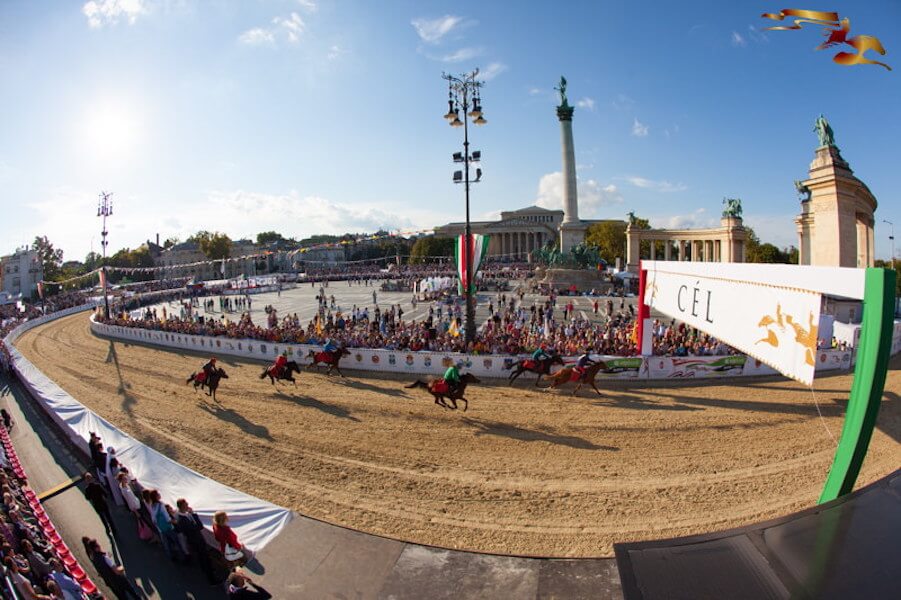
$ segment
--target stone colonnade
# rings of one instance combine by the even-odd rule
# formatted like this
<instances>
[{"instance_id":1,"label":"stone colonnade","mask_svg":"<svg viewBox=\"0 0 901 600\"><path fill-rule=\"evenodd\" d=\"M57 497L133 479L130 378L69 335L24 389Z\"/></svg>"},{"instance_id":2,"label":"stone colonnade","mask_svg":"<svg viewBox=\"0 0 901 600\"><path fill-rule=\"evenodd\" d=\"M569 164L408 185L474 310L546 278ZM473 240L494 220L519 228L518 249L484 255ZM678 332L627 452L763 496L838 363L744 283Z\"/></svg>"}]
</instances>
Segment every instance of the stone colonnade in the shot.
<instances>
[{"instance_id":1,"label":"stone colonnade","mask_svg":"<svg viewBox=\"0 0 901 600\"><path fill-rule=\"evenodd\" d=\"M556 238L549 231L487 231L490 239L488 252L489 256L504 256L512 258L525 260L531 252L540 248Z\"/></svg>"},{"instance_id":2,"label":"stone colonnade","mask_svg":"<svg viewBox=\"0 0 901 600\"><path fill-rule=\"evenodd\" d=\"M674 261L711 262L745 262L744 247L747 236L740 217L722 217L720 228L689 230L635 229L631 225L627 227L627 264L630 271L637 271L640 259ZM641 247L641 241L649 241L648 249L643 251Z\"/></svg>"}]
</instances>

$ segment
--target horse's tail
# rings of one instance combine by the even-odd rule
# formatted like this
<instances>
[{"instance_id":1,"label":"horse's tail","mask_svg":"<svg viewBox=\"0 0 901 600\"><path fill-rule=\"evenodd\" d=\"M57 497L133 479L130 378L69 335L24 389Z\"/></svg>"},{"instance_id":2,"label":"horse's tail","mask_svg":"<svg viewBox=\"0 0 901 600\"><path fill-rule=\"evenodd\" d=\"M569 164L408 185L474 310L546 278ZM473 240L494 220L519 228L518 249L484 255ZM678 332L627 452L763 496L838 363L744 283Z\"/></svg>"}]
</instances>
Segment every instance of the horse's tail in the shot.
<instances>
[{"instance_id":1,"label":"horse's tail","mask_svg":"<svg viewBox=\"0 0 901 600\"><path fill-rule=\"evenodd\" d=\"M415 382L404 387L407 389L422 388L428 390L430 389L428 384L420 380L416 380Z\"/></svg>"},{"instance_id":2,"label":"horse's tail","mask_svg":"<svg viewBox=\"0 0 901 600\"><path fill-rule=\"evenodd\" d=\"M264 370L259 377L259 379L264 379L268 374L268 368Z\"/></svg>"},{"instance_id":3,"label":"horse's tail","mask_svg":"<svg viewBox=\"0 0 901 600\"><path fill-rule=\"evenodd\" d=\"M510 364L509 366L505 367L507 370L511 370L520 367L523 361L521 359Z\"/></svg>"},{"instance_id":4,"label":"horse's tail","mask_svg":"<svg viewBox=\"0 0 901 600\"><path fill-rule=\"evenodd\" d=\"M191 383L195 378L195 374L192 373L190 377L188 379L187 377L186 384L187 384Z\"/></svg>"}]
</instances>

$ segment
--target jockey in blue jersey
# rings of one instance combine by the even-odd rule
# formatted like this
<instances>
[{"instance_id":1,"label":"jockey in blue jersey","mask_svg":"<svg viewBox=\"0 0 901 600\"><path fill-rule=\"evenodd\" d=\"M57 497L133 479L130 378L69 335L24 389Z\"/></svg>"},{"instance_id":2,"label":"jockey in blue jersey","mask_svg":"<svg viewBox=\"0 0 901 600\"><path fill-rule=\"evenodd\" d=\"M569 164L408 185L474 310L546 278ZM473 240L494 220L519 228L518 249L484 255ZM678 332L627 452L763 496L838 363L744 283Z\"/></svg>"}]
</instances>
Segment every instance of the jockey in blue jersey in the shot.
<instances>
[{"instance_id":1,"label":"jockey in blue jersey","mask_svg":"<svg viewBox=\"0 0 901 600\"><path fill-rule=\"evenodd\" d=\"M332 353L337 350L337 346L331 338L328 338L323 348L324 352Z\"/></svg>"},{"instance_id":2,"label":"jockey in blue jersey","mask_svg":"<svg viewBox=\"0 0 901 600\"><path fill-rule=\"evenodd\" d=\"M580 377L584 373L587 367L592 364L595 364L596 361L592 360L590 356L591 348L589 348L581 355L580 355L575 366L575 370L579 373Z\"/></svg>"}]
</instances>

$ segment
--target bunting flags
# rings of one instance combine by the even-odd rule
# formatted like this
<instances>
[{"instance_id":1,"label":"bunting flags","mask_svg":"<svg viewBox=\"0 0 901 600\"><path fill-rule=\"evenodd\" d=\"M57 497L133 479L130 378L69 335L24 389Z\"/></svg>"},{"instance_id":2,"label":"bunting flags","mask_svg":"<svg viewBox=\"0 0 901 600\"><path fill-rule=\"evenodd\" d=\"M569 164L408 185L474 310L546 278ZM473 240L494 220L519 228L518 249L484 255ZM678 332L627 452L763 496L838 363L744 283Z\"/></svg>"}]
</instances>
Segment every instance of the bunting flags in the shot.
<instances>
[{"instance_id":1,"label":"bunting flags","mask_svg":"<svg viewBox=\"0 0 901 600\"><path fill-rule=\"evenodd\" d=\"M489 242L489 236L480 234L471 234L469 240L467 256L471 257L472 270L470 280L471 288L468 292L474 292L476 288L474 280L476 274L487 253ZM455 257L459 279L459 283L458 287L461 294L463 294L464 286L464 282L467 281L467 267L463 251L466 235L457 236L455 246Z\"/></svg>"}]
</instances>

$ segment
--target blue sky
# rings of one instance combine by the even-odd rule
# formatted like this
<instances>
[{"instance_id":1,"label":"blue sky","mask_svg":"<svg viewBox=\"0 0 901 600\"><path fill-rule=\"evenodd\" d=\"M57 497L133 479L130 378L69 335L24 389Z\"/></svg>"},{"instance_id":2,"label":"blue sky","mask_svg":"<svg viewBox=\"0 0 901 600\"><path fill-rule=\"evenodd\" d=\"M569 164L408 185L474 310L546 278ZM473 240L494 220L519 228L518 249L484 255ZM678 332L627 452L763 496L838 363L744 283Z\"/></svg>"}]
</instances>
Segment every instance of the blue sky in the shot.
<instances>
[{"instance_id":1,"label":"blue sky","mask_svg":"<svg viewBox=\"0 0 901 600\"><path fill-rule=\"evenodd\" d=\"M852 33L873 35L882 40L892 72L876 66L841 67L831 61L834 50L813 51L821 39L817 27L787 32L761 32L770 23L758 15L783 9L784 2L470 2L298 0L112 0L41 2L5 0L0 5L0 253L45 234L74 259L100 247L96 200L101 189L115 192L110 247L134 246L155 235L184 237L199 229L222 230L235 238L271 229L293 236L388 228L419 229L463 218L463 190L451 182L451 154L462 146L462 133L445 123L447 89L440 73L482 68L487 80L482 96L487 126L472 130L473 148L483 150L484 180L473 188L472 210L479 217L534 204L559 207L561 156L553 86L565 74L571 103L576 103L574 130L582 216L623 218L629 210L650 218L653 226L707 226L717 221L723 196L743 198L746 220L763 239L785 246L796 242L792 219L800 210L792 181L805 178L817 142L812 123L820 112L829 118L844 156L877 197L877 257L890 257L886 218L901 227L901 82L901 4L895 1L840 2L806 8L837 11L851 19Z\"/></svg>"}]
</instances>

